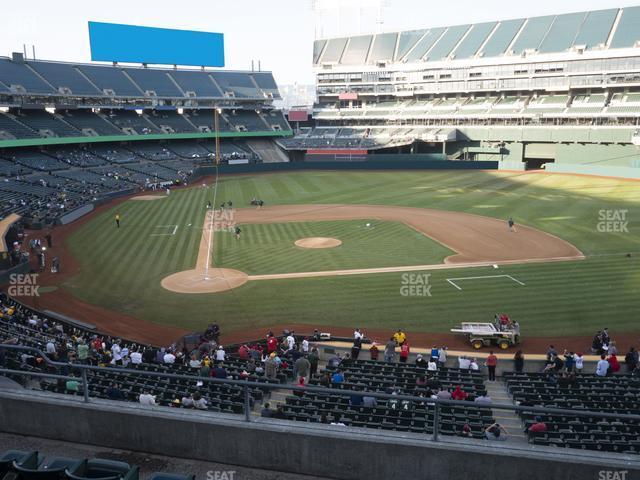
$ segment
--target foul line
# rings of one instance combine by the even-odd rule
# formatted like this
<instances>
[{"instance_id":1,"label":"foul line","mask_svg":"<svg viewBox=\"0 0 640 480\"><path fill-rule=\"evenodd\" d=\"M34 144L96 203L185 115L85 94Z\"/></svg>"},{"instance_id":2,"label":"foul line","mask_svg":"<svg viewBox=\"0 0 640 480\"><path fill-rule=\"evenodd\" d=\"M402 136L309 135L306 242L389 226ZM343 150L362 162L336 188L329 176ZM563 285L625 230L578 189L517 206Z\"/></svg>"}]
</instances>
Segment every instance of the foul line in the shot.
<instances>
[{"instance_id":1,"label":"foul line","mask_svg":"<svg viewBox=\"0 0 640 480\"><path fill-rule=\"evenodd\" d=\"M470 280L484 279L491 278L508 278L522 286L525 286L525 284L510 275L504 274L500 275L496 275L480 276L470 277L448 278L445 280L457 289L461 291L463 289L458 285L453 281Z\"/></svg>"},{"instance_id":2,"label":"foul line","mask_svg":"<svg viewBox=\"0 0 640 480\"><path fill-rule=\"evenodd\" d=\"M495 264L500 265L509 265L533 263L546 263L568 261L574 261L580 258L572 257L553 257L555 258L539 259L509 260L496 262L447 263L441 264L422 265L391 267L342 270L327 271L305 272L258 275L249 275L248 280L271 280L301 278L319 277L342 276L405 272L455 269L466 268L490 267ZM509 277L514 281L518 283L524 284L516 279L508 275L499 275Z\"/></svg>"}]
</instances>

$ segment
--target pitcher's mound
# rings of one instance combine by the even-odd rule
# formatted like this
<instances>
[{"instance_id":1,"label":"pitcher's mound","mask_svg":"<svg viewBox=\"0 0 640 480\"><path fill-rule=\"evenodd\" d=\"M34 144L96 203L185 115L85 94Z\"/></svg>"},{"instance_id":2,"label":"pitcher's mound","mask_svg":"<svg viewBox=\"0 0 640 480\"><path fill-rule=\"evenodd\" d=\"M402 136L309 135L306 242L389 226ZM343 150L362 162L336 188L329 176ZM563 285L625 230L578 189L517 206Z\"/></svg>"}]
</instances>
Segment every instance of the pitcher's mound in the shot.
<instances>
[{"instance_id":1,"label":"pitcher's mound","mask_svg":"<svg viewBox=\"0 0 640 480\"><path fill-rule=\"evenodd\" d=\"M295 241L295 245L299 247L317 249L332 248L340 246L343 243L339 240L334 238L322 237L308 237Z\"/></svg>"},{"instance_id":2,"label":"pitcher's mound","mask_svg":"<svg viewBox=\"0 0 640 480\"><path fill-rule=\"evenodd\" d=\"M248 280L247 274L238 270L222 268L210 268L206 277L204 270L189 270L176 273L166 277L161 281L161 285L168 290L179 293L215 293L230 290L244 285Z\"/></svg>"}]
</instances>

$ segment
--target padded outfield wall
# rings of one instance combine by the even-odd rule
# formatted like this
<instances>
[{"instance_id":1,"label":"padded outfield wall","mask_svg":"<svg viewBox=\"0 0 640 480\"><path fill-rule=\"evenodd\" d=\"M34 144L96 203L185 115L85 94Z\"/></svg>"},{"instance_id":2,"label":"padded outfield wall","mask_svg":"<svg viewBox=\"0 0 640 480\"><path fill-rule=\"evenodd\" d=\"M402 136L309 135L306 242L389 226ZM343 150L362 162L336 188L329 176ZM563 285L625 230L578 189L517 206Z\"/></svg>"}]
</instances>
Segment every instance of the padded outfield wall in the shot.
<instances>
[{"instance_id":1,"label":"padded outfield wall","mask_svg":"<svg viewBox=\"0 0 640 480\"><path fill-rule=\"evenodd\" d=\"M544 163L546 171L632 178L640 178L640 146L632 145L632 138L636 129L632 127L528 127L479 127L459 128L461 140L448 146L447 153L467 152L477 161L499 161L501 169L516 169L520 166L524 168L525 162L534 160ZM504 143L499 150L494 149L497 143Z\"/></svg>"}]
</instances>

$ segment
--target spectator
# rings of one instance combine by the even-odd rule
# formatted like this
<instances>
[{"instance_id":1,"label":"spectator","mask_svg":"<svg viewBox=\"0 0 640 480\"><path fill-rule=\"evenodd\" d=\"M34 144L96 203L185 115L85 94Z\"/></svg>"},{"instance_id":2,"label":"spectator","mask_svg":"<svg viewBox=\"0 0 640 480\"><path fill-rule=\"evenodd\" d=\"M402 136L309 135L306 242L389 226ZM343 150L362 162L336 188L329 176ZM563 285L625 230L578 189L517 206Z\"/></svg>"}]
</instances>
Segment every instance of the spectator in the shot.
<instances>
[{"instance_id":1,"label":"spectator","mask_svg":"<svg viewBox=\"0 0 640 480\"><path fill-rule=\"evenodd\" d=\"M321 375L319 382L320 386L327 388L331 387L331 374L329 371L325 371L323 375Z\"/></svg>"},{"instance_id":2,"label":"spectator","mask_svg":"<svg viewBox=\"0 0 640 480\"><path fill-rule=\"evenodd\" d=\"M431 350L430 358L437 362L439 358L439 349L434 345Z\"/></svg>"},{"instance_id":3,"label":"spectator","mask_svg":"<svg viewBox=\"0 0 640 480\"><path fill-rule=\"evenodd\" d=\"M625 362L628 374L629 373L633 372L638 364L639 358L638 353L634 347L630 347L629 352L625 356Z\"/></svg>"},{"instance_id":4,"label":"spectator","mask_svg":"<svg viewBox=\"0 0 640 480\"><path fill-rule=\"evenodd\" d=\"M608 358L610 373L614 374L619 372L620 370L620 365L616 355L614 354L610 354Z\"/></svg>"},{"instance_id":5,"label":"spectator","mask_svg":"<svg viewBox=\"0 0 640 480\"><path fill-rule=\"evenodd\" d=\"M448 347L444 346L439 349L439 356L438 361L439 367L445 367L447 359L447 348Z\"/></svg>"},{"instance_id":6,"label":"spectator","mask_svg":"<svg viewBox=\"0 0 640 480\"><path fill-rule=\"evenodd\" d=\"M130 359L132 364L137 365L142 363L142 354L137 350L133 351L132 351L130 355Z\"/></svg>"},{"instance_id":7,"label":"spectator","mask_svg":"<svg viewBox=\"0 0 640 480\"><path fill-rule=\"evenodd\" d=\"M300 376L296 385L298 387L303 388L305 385L305 378L301 376ZM303 390L293 390L293 395L300 397L304 396L305 391Z\"/></svg>"},{"instance_id":8,"label":"spectator","mask_svg":"<svg viewBox=\"0 0 640 480\"><path fill-rule=\"evenodd\" d=\"M582 373L584 366L584 362L583 353L578 351L575 355L574 367L576 373Z\"/></svg>"},{"instance_id":9,"label":"spectator","mask_svg":"<svg viewBox=\"0 0 640 480\"><path fill-rule=\"evenodd\" d=\"M602 332L598 331L593 338L592 343L591 349L592 353L602 354L604 352L603 345L602 336Z\"/></svg>"},{"instance_id":10,"label":"spectator","mask_svg":"<svg viewBox=\"0 0 640 480\"><path fill-rule=\"evenodd\" d=\"M619 353L618 350L616 341L613 340L612 339L608 345L607 353L610 355L616 355Z\"/></svg>"},{"instance_id":11,"label":"spectator","mask_svg":"<svg viewBox=\"0 0 640 480\"><path fill-rule=\"evenodd\" d=\"M458 359L459 368L463 370L469 370L471 362L469 358L463 355L461 355Z\"/></svg>"},{"instance_id":12,"label":"spectator","mask_svg":"<svg viewBox=\"0 0 640 480\"><path fill-rule=\"evenodd\" d=\"M199 369L202 365L201 361L198 359L197 359L195 354L190 356L189 365L189 367L195 369Z\"/></svg>"},{"instance_id":13,"label":"spectator","mask_svg":"<svg viewBox=\"0 0 640 480\"><path fill-rule=\"evenodd\" d=\"M207 404L206 400L202 398L200 392L195 392L189 397L183 397L181 401L182 405L187 408L193 408L201 410L207 410Z\"/></svg>"},{"instance_id":14,"label":"spectator","mask_svg":"<svg viewBox=\"0 0 640 480\"><path fill-rule=\"evenodd\" d=\"M437 398L443 400L451 400L452 398L452 394L447 390L443 388L441 388L436 394Z\"/></svg>"},{"instance_id":15,"label":"spectator","mask_svg":"<svg viewBox=\"0 0 640 480\"><path fill-rule=\"evenodd\" d=\"M282 404L279 404L276 409L275 413L272 414L272 418L281 419L285 419L287 418L285 412L284 413L284 408Z\"/></svg>"},{"instance_id":16,"label":"spectator","mask_svg":"<svg viewBox=\"0 0 640 480\"><path fill-rule=\"evenodd\" d=\"M433 358L430 358L427 364L427 370L430 371L437 371L437 365L436 360L435 362Z\"/></svg>"},{"instance_id":17,"label":"spectator","mask_svg":"<svg viewBox=\"0 0 640 480\"><path fill-rule=\"evenodd\" d=\"M550 361L554 359L558 354L554 346L555 345L549 345L546 356L547 356L547 361Z\"/></svg>"},{"instance_id":18,"label":"spectator","mask_svg":"<svg viewBox=\"0 0 640 480\"><path fill-rule=\"evenodd\" d=\"M364 336L360 328L356 328L354 332L354 340L357 339L363 340L364 338Z\"/></svg>"},{"instance_id":19,"label":"spectator","mask_svg":"<svg viewBox=\"0 0 640 480\"><path fill-rule=\"evenodd\" d=\"M302 378L306 381L308 379L311 365L308 359L304 357L300 357L294 364L294 377L298 377Z\"/></svg>"},{"instance_id":20,"label":"spectator","mask_svg":"<svg viewBox=\"0 0 640 480\"><path fill-rule=\"evenodd\" d=\"M390 338L385 347L384 358L385 362L390 363L394 361L395 357L395 355L396 341L394 340L395 336Z\"/></svg>"},{"instance_id":21,"label":"spectator","mask_svg":"<svg viewBox=\"0 0 640 480\"><path fill-rule=\"evenodd\" d=\"M215 378L222 379L226 379L227 377L227 372L225 368L223 363L219 363L213 370L212 374Z\"/></svg>"},{"instance_id":22,"label":"spectator","mask_svg":"<svg viewBox=\"0 0 640 480\"><path fill-rule=\"evenodd\" d=\"M490 351L490 353L486 360L485 365L487 366L489 378L489 381L494 382L495 382L495 374L498 360L496 356L494 355L493 351Z\"/></svg>"},{"instance_id":23,"label":"spectator","mask_svg":"<svg viewBox=\"0 0 640 480\"><path fill-rule=\"evenodd\" d=\"M373 408L377 407L377 400L375 397L371 396L366 396L366 394L363 398L363 406L369 408Z\"/></svg>"},{"instance_id":24,"label":"spectator","mask_svg":"<svg viewBox=\"0 0 640 480\"><path fill-rule=\"evenodd\" d=\"M86 343L84 339L81 338L76 349L77 357L79 363L86 364L89 356L89 347Z\"/></svg>"},{"instance_id":25,"label":"spectator","mask_svg":"<svg viewBox=\"0 0 640 480\"><path fill-rule=\"evenodd\" d=\"M351 351L351 357L355 360L357 360L362 346L362 335L360 334L361 335L356 335L354 339L353 344ZM359 333L359 330L356 330L356 333Z\"/></svg>"},{"instance_id":26,"label":"spectator","mask_svg":"<svg viewBox=\"0 0 640 480\"><path fill-rule=\"evenodd\" d=\"M478 396L474 399L474 402L480 404L491 404L492 400L488 393L484 392L484 393Z\"/></svg>"},{"instance_id":27,"label":"spectator","mask_svg":"<svg viewBox=\"0 0 640 480\"><path fill-rule=\"evenodd\" d=\"M277 339L273 334L272 332L269 332L267 339L267 353L270 354L276 352L278 344L278 340Z\"/></svg>"},{"instance_id":28,"label":"spectator","mask_svg":"<svg viewBox=\"0 0 640 480\"><path fill-rule=\"evenodd\" d=\"M535 419L535 423L534 423L526 429L525 428L525 433L544 433L548 431L548 427L547 426L545 422L544 424L542 417L540 416L536 416Z\"/></svg>"},{"instance_id":29,"label":"spectator","mask_svg":"<svg viewBox=\"0 0 640 480\"><path fill-rule=\"evenodd\" d=\"M261 410L261 417L268 418L272 417L274 412L273 411L270 407L270 403L266 402Z\"/></svg>"},{"instance_id":30,"label":"spectator","mask_svg":"<svg viewBox=\"0 0 640 480\"><path fill-rule=\"evenodd\" d=\"M575 365L575 359L574 352L569 352L565 349L563 354L564 358L564 365L567 372L573 372Z\"/></svg>"},{"instance_id":31,"label":"spectator","mask_svg":"<svg viewBox=\"0 0 640 480\"><path fill-rule=\"evenodd\" d=\"M462 427L460 434L460 436L470 438L474 437L473 436L472 431L470 425L467 423L465 423Z\"/></svg>"},{"instance_id":32,"label":"spectator","mask_svg":"<svg viewBox=\"0 0 640 480\"><path fill-rule=\"evenodd\" d=\"M286 347L288 351L292 351L294 349L295 345L295 338L293 334L294 332L292 331L287 335L285 339Z\"/></svg>"},{"instance_id":33,"label":"spectator","mask_svg":"<svg viewBox=\"0 0 640 480\"><path fill-rule=\"evenodd\" d=\"M249 357L249 350L248 346L244 344L240 346L238 350L238 354L239 358L243 360L247 360Z\"/></svg>"},{"instance_id":34,"label":"spectator","mask_svg":"<svg viewBox=\"0 0 640 480\"><path fill-rule=\"evenodd\" d=\"M373 342L372 345L369 350L370 355L370 359L376 361L378 360L379 352L379 350L376 342Z\"/></svg>"},{"instance_id":35,"label":"spectator","mask_svg":"<svg viewBox=\"0 0 640 480\"><path fill-rule=\"evenodd\" d=\"M79 383L74 377L73 379L67 380L65 386L65 388L66 392L75 393L79 392Z\"/></svg>"},{"instance_id":36,"label":"spectator","mask_svg":"<svg viewBox=\"0 0 640 480\"><path fill-rule=\"evenodd\" d=\"M415 362L416 366L423 368L427 368L428 364L426 360L423 358L422 354L418 354L416 357L416 361Z\"/></svg>"},{"instance_id":37,"label":"spectator","mask_svg":"<svg viewBox=\"0 0 640 480\"><path fill-rule=\"evenodd\" d=\"M151 395L148 390L144 390L142 394L139 397L139 403L143 405L147 405L151 406L156 405L156 403L155 396Z\"/></svg>"},{"instance_id":38,"label":"spectator","mask_svg":"<svg viewBox=\"0 0 640 480\"><path fill-rule=\"evenodd\" d=\"M519 350L515 353L514 358L514 371L517 373L521 373L523 372L524 364L524 356L522 350Z\"/></svg>"},{"instance_id":39,"label":"spectator","mask_svg":"<svg viewBox=\"0 0 640 480\"><path fill-rule=\"evenodd\" d=\"M460 385L457 385L453 392L452 392L451 396L453 400L464 401L469 396L466 392L462 390Z\"/></svg>"},{"instance_id":40,"label":"spectator","mask_svg":"<svg viewBox=\"0 0 640 480\"><path fill-rule=\"evenodd\" d=\"M342 360L342 359L338 353L337 353L327 361L327 366L331 368L337 368L340 364Z\"/></svg>"},{"instance_id":41,"label":"spectator","mask_svg":"<svg viewBox=\"0 0 640 480\"><path fill-rule=\"evenodd\" d=\"M222 345L219 345L215 353L215 360L218 362L223 362L225 361L226 353Z\"/></svg>"},{"instance_id":42,"label":"spectator","mask_svg":"<svg viewBox=\"0 0 640 480\"><path fill-rule=\"evenodd\" d=\"M122 365L122 350L120 345L117 341L112 345L111 349L112 361L111 363L117 365ZM174 359L175 361L175 356ZM167 363L169 362L164 362Z\"/></svg>"},{"instance_id":43,"label":"spectator","mask_svg":"<svg viewBox=\"0 0 640 480\"><path fill-rule=\"evenodd\" d=\"M400 352L400 362L402 363L406 363L410 353L410 349L409 345L407 341L406 341L402 344Z\"/></svg>"},{"instance_id":44,"label":"spectator","mask_svg":"<svg viewBox=\"0 0 640 480\"><path fill-rule=\"evenodd\" d=\"M602 377L607 376L609 369L609 363L606 359L606 356L603 354L601 354L600 359L597 364L595 374Z\"/></svg>"},{"instance_id":45,"label":"spectator","mask_svg":"<svg viewBox=\"0 0 640 480\"><path fill-rule=\"evenodd\" d=\"M315 347L313 348L312 348L311 352L307 358L309 362L310 366L309 373L310 376L313 376L317 374L319 359L318 351L316 347Z\"/></svg>"},{"instance_id":46,"label":"spectator","mask_svg":"<svg viewBox=\"0 0 640 480\"><path fill-rule=\"evenodd\" d=\"M494 423L485 429L485 439L493 441L506 441L508 433L506 429L498 423Z\"/></svg>"},{"instance_id":47,"label":"spectator","mask_svg":"<svg viewBox=\"0 0 640 480\"><path fill-rule=\"evenodd\" d=\"M166 364L170 364L170 365L175 363L176 357L170 350L166 352L163 357L163 363ZM114 360L115 362L115 358L114 356Z\"/></svg>"},{"instance_id":48,"label":"spectator","mask_svg":"<svg viewBox=\"0 0 640 480\"><path fill-rule=\"evenodd\" d=\"M202 377L210 377L211 375L211 368L209 364L209 362L207 362L203 364L199 371L199 376Z\"/></svg>"},{"instance_id":49,"label":"spectator","mask_svg":"<svg viewBox=\"0 0 640 480\"><path fill-rule=\"evenodd\" d=\"M343 373L339 370L338 370L332 375L331 379L331 383L336 386L339 385L345 381Z\"/></svg>"},{"instance_id":50,"label":"spectator","mask_svg":"<svg viewBox=\"0 0 640 480\"><path fill-rule=\"evenodd\" d=\"M473 371L477 371L479 370L479 366L476 358L473 358L470 363L469 368L469 370Z\"/></svg>"}]
</instances>

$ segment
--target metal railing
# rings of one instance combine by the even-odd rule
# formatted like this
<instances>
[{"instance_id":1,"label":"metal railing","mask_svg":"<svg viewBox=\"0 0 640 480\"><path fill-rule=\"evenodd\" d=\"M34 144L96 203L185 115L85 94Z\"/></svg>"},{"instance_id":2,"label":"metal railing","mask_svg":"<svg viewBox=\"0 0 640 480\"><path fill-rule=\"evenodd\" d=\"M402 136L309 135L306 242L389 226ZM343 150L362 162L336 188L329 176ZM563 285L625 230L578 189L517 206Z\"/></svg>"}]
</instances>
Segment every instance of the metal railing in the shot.
<instances>
[{"instance_id":1,"label":"metal railing","mask_svg":"<svg viewBox=\"0 0 640 480\"><path fill-rule=\"evenodd\" d=\"M244 417L246 422L251 422L251 401L250 389L255 388L267 390L286 390L345 396L365 396L388 400L407 401L433 408L433 426L432 441L438 441L440 432L440 421L442 406L473 408L480 410L504 410L516 412L529 412L544 415L556 415L605 419L634 421L640 423L640 415L598 412L594 411L525 406L501 403L479 403L464 401L436 399L402 394L389 394L359 390L353 390L310 386L306 385L302 387L290 384L258 382L247 380L235 380L158 372L116 367L103 367L74 363L67 363L54 361L38 348L0 344L0 349L36 353L48 366L70 369L80 370L83 389L84 403L90 403L90 378L86 372L96 371L167 379L171 379L237 386L242 388L244 401ZM78 380L77 377L23 370L0 368L0 374L22 375L60 380Z\"/></svg>"}]
</instances>

